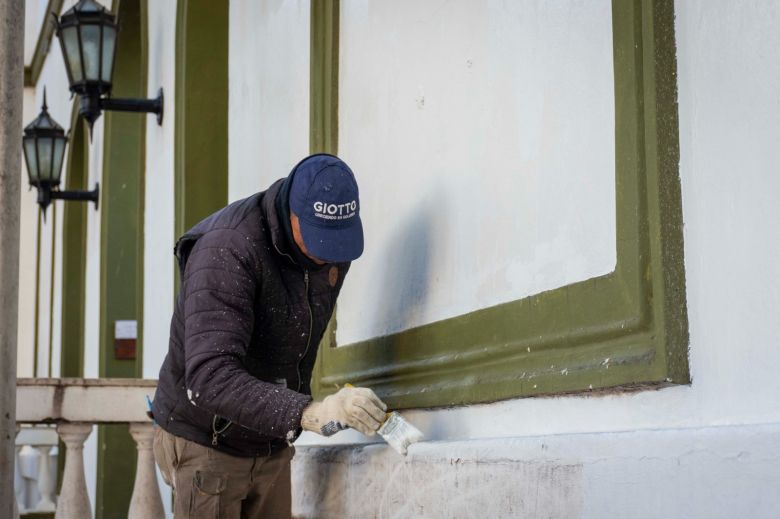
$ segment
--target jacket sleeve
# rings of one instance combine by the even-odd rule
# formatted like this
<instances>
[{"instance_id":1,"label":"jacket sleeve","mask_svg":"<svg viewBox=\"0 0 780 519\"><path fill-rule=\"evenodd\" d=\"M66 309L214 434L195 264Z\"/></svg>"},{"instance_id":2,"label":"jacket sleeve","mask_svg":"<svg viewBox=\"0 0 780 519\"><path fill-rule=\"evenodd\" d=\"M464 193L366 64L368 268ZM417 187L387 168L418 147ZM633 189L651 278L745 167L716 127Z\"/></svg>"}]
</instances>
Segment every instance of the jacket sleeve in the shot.
<instances>
[{"instance_id":1,"label":"jacket sleeve","mask_svg":"<svg viewBox=\"0 0 780 519\"><path fill-rule=\"evenodd\" d=\"M294 434L299 427L303 410L311 401L311 397L258 379L245 370L243 361L250 343L254 322L254 301L258 283L255 255L249 240L237 231L221 229L206 233L195 244L188 259L181 288L184 320L185 380L187 394L191 403L240 425L269 436L284 438Z\"/></svg>"}]
</instances>

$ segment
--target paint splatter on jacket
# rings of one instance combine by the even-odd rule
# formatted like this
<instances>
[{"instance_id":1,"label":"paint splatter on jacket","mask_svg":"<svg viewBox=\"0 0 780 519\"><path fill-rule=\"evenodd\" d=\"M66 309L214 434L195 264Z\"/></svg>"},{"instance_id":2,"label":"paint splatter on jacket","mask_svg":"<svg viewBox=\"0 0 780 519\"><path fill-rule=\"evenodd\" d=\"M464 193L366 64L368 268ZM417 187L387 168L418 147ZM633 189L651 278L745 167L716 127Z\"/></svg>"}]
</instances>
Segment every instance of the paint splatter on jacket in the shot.
<instances>
[{"instance_id":1,"label":"paint splatter on jacket","mask_svg":"<svg viewBox=\"0 0 780 519\"><path fill-rule=\"evenodd\" d=\"M301 411L310 403L310 379L319 343L332 313L349 264L329 264L318 267L295 260L297 249L282 225L290 220L276 201L285 180L279 180L266 191L231 204L200 222L180 238L175 249L182 281L171 323L169 350L161 369L153 407L154 418L160 426L171 433L237 456L264 456L283 448L300 434Z\"/></svg>"}]
</instances>

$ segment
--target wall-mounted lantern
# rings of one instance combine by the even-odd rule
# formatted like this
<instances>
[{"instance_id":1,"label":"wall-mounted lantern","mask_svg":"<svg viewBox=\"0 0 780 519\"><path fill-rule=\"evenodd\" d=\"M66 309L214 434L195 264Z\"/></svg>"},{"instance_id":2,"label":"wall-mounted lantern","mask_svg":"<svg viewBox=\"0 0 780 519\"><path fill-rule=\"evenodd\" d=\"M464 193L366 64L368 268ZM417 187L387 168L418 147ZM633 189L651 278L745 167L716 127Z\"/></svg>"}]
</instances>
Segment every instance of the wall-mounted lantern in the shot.
<instances>
[{"instance_id":1,"label":"wall-mounted lantern","mask_svg":"<svg viewBox=\"0 0 780 519\"><path fill-rule=\"evenodd\" d=\"M88 123L90 129L103 110L153 113L157 114L158 124L162 124L163 112L163 92L160 88L157 99L123 99L111 98L112 76L118 31L116 16L94 0L80 0L74 7L65 12L57 22L57 33L63 53L71 91L80 96L80 106L79 113Z\"/></svg>"},{"instance_id":2,"label":"wall-mounted lantern","mask_svg":"<svg viewBox=\"0 0 780 519\"><path fill-rule=\"evenodd\" d=\"M68 139L63 129L49 114L47 110L45 91L42 110L38 117L24 129L23 149L29 177L29 183L38 189L38 202L44 214L52 199L91 201L98 207L99 187L97 183L95 189L91 191L61 191L56 189L60 183L61 172L66 144Z\"/></svg>"}]
</instances>

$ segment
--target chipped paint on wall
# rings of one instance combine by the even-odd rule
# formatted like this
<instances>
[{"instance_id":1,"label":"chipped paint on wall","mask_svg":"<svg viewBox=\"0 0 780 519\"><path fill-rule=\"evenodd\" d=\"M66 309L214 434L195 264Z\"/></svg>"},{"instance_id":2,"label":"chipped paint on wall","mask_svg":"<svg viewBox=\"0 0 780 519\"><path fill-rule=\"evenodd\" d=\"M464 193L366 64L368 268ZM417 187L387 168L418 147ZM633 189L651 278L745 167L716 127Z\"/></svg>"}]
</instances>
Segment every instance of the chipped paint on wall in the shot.
<instances>
[{"instance_id":1,"label":"chipped paint on wall","mask_svg":"<svg viewBox=\"0 0 780 519\"><path fill-rule=\"evenodd\" d=\"M294 512L297 517L337 518L352 517L412 518L451 517L488 517L492 518L537 517L568 519L580 517L583 509L583 477L581 464L550 460L523 460L483 448L482 453L468 447L463 451L443 445L405 457L381 444L355 449L346 448L300 449L295 457L293 480L300 485L294 491ZM308 477L295 477L304 471Z\"/></svg>"}]
</instances>

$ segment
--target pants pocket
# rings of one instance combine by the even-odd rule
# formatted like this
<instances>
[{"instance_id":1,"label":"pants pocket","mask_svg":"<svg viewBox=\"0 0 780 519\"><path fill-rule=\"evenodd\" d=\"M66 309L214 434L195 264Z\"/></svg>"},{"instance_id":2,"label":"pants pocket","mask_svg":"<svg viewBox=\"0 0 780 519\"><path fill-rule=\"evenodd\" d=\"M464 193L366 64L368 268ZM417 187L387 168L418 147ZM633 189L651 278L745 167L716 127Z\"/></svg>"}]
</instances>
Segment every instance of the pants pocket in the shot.
<instances>
[{"instance_id":1,"label":"pants pocket","mask_svg":"<svg viewBox=\"0 0 780 519\"><path fill-rule=\"evenodd\" d=\"M219 519L222 492L227 488L228 474L203 471L195 471L192 483L193 486L189 506L189 517L193 517L209 519Z\"/></svg>"}]
</instances>

